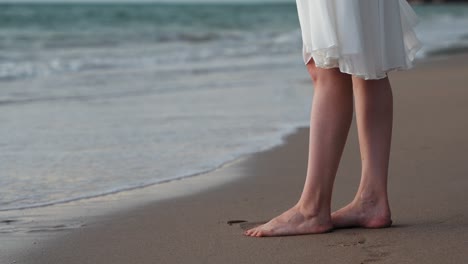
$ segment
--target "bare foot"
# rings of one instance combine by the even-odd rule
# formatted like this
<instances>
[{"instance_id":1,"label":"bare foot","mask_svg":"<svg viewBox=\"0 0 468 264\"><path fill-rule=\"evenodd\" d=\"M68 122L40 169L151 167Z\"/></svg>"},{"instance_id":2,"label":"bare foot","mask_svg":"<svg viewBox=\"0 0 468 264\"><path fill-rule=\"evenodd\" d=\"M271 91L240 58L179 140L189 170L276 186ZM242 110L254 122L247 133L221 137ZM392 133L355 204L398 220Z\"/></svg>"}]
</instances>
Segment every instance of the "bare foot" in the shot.
<instances>
[{"instance_id":1,"label":"bare foot","mask_svg":"<svg viewBox=\"0 0 468 264\"><path fill-rule=\"evenodd\" d=\"M377 202L374 200L370 200L364 201L355 199L354 201L342 208L334 212L333 212L331 216L334 228L356 227L373 228L383 228L391 226L392 223L390 210L387 201L383 202Z\"/></svg>"},{"instance_id":2,"label":"bare foot","mask_svg":"<svg viewBox=\"0 0 468 264\"><path fill-rule=\"evenodd\" d=\"M329 215L322 216L322 215L310 215L303 214L297 206L295 206L264 224L250 229L244 232L244 235L255 237L274 236L283 236L292 235L311 234L329 232L332 228L332 223Z\"/></svg>"}]
</instances>

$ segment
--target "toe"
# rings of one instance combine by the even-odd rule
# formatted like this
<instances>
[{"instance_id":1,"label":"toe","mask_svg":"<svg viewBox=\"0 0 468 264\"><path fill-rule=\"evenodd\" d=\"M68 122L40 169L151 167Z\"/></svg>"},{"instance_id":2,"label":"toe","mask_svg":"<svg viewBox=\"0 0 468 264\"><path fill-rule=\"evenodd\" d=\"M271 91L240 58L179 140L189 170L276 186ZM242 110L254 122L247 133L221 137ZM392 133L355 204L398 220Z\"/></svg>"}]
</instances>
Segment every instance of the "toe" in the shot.
<instances>
[{"instance_id":1,"label":"toe","mask_svg":"<svg viewBox=\"0 0 468 264\"><path fill-rule=\"evenodd\" d=\"M262 226L264 225L259 225L257 226L252 228L246 231L245 234L251 236L255 236L255 233L259 231L257 230L260 230L261 226Z\"/></svg>"},{"instance_id":2,"label":"toe","mask_svg":"<svg viewBox=\"0 0 468 264\"><path fill-rule=\"evenodd\" d=\"M261 228L258 228L254 231L256 232L252 235L257 236L258 236L259 233L261 233Z\"/></svg>"},{"instance_id":3,"label":"toe","mask_svg":"<svg viewBox=\"0 0 468 264\"><path fill-rule=\"evenodd\" d=\"M256 226L258 227L255 227L251 229L250 230L249 235L251 236L255 236L256 232L258 232L259 229L260 231L260 226Z\"/></svg>"},{"instance_id":4,"label":"toe","mask_svg":"<svg viewBox=\"0 0 468 264\"><path fill-rule=\"evenodd\" d=\"M253 229L250 229L244 232L244 234L249 236L252 235L252 234L255 230L255 228L251 228Z\"/></svg>"}]
</instances>

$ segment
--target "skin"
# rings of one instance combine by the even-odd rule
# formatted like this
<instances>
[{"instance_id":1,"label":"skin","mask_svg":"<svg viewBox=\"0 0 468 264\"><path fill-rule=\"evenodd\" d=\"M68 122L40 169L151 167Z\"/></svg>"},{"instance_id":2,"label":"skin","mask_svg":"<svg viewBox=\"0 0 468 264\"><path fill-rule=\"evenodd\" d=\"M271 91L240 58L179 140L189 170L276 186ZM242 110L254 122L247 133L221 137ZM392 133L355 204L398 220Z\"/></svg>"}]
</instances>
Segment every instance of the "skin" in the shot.
<instances>
[{"instance_id":1,"label":"skin","mask_svg":"<svg viewBox=\"0 0 468 264\"><path fill-rule=\"evenodd\" d=\"M381 228L390 226L392 222L387 192L387 182L393 118L393 97L389 80L385 78L377 80L366 80L341 72L337 68L325 69L317 67L312 59L307 65L307 69L314 84L314 95L312 103L309 138L308 165L307 174L302 193L297 203L283 213L264 224L245 231L244 235L254 237L279 236L322 233L329 232L335 228L358 227L371 228ZM331 200L334 181L352 121L353 109L353 98L354 98L362 167L360 185L353 201L341 209L331 213Z\"/></svg>"}]
</instances>

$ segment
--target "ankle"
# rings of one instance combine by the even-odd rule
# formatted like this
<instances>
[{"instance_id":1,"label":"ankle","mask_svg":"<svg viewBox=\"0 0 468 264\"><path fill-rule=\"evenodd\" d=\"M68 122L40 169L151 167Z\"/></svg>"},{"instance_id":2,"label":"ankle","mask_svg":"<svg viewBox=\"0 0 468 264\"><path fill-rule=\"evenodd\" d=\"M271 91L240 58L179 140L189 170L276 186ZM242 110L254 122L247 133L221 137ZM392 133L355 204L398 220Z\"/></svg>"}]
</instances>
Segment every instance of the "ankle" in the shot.
<instances>
[{"instance_id":1,"label":"ankle","mask_svg":"<svg viewBox=\"0 0 468 264\"><path fill-rule=\"evenodd\" d=\"M370 217L371 219L380 221L384 221L386 226L391 218L391 213L389 204L386 196L372 195L371 196L365 195L360 195L358 194L352 203L357 211L360 215L362 217L366 219Z\"/></svg>"},{"instance_id":2,"label":"ankle","mask_svg":"<svg viewBox=\"0 0 468 264\"><path fill-rule=\"evenodd\" d=\"M355 204L365 208L376 208L374 207L388 208L388 197L386 193L387 192L366 192L362 191L357 193L353 201Z\"/></svg>"},{"instance_id":3,"label":"ankle","mask_svg":"<svg viewBox=\"0 0 468 264\"><path fill-rule=\"evenodd\" d=\"M328 209L328 213L322 208L324 207L313 205L312 206L301 202L299 202L294 206L304 217L309 218L313 218L325 216L330 215L330 211Z\"/></svg>"}]
</instances>

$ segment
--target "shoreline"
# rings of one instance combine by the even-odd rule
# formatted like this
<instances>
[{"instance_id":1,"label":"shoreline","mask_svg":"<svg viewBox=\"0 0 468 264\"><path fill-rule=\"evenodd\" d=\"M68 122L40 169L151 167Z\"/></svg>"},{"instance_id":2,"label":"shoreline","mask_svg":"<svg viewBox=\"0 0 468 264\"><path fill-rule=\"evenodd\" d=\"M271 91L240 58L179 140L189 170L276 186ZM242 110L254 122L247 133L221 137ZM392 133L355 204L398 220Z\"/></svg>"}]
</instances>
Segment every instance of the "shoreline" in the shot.
<instances>
[{"instance_id":1,"label":"shoreline","mask_svg":"<svg viewBox=\"0 0 468 264\"><path fill-rule=\"evenodd\" d=\"M288 125L288 126L280 130L278 140L262 147L257 150L253 150L249 152L242 153L230 160L226 160L219 165L203 171L193 172L179 176L161 179L154 182L146 183L138 186L130 187L123 187L110 191L88 196L83 196L66 200L61 200L43 203L44 204L36 204L11 208L0 209L0 215L3 213L26 210L31 210L50 207L64 204L78 202L95 199L99 199L107 196L118 195L119 193L136 192L142 189L150 188L158 185L165 184L175 181L179 181L194 177L207 174L223 168L246 158L250 155L270 149L282 144L285 144L284 139L287 136L294 133L295 131L304 126L302 125Z\"/></svg>"},{"instance_id":2,"label":"shoreline","mask_svg":"<svg viewBox=\"0 0 468 264\"><path fill-rule=\"evenodd\" d=\"M431 167L427 160L437 153L445 162L439 166L446 169L452 161L440 154L458 150L446 148L437 143L436 153L420 136L421 130L431 132L426 135L431 142L450 144L456 141L461 149L466 142L458 133L468 131L467 124L460 124L462 130L455 131L451 138L439 138L430 130L434 124L433 119L438 120L447 114L453 100L461 101L468 92L461 88L468 55L445 57L421 61L413 70L390 73L395 98L395 116L390 169L389 189L395 223L394 228L377 231L359 229L339 230L330 235L300 236L293 238L276 238L264 243L259 243L253 238L241 237L241 230L258 221L265 221L290 206L300 194L305 174L308 127L300 127L283 137L282 143L266 150L245 155L205 174L144 188L140 190L114 194L104 199L92 199L53 206L46 209L62 213L70 210L77 214L75 204L80 203L83 219L70 224L70 230L66 225L58 224L56 229L37 231L37 238L28 240L29 247L7 255L6 262L31 263L150 263L158 260L169 262L186 262L191 255L213 263L239 257L247 263L253 263L254 258L248 256L258 250L269 251L268 262L282 263L297 253L297 260L304 261L326 249L336 257L331 260L328 252L322 260L335 263L348 262L345 253L352 259L368 262L372 259L384 261L402 261L394 251L403 250L407 257L424 257L419 254L411 255L411 249L404 249L404 245L418 246L420 242L408 237L407 232L419 238L428 237L423 231L432 230L430 238L450 242L452 258L457 259L467 258L466 253L461 252L463 241L459 238L467 238L467 228L455 229L468 222L466 212L462 210L457 214L453 207L443 209L444 214L412 206L399 196L422 203L425 198L440 205L442 201L432 201L443 196L427 197L426 190L436 187L428 181L412 195L411 190L420 182L406 178L408 186L404 185L399 173L425 171L431 180L436 180L435 168L430 169L423 166ZM337 176L332 209L337 209L351 199L358 184L360 161L354 119ZM456 97L446 96L440 101L445 94L438 90L436 81L442 82L456 79L457 83L451 90L461 94ZM425 104L440 107L442 114L428 108L423 109L439 117L422 118L423 111L414 106L420 102L418 95L425 95ZM459 184L446 190L454 190L450 198L468 198L457 192L468 185L465 179L452 178ZM459 231L452 240L440 226L447 222L446 228ZM280 243L289 252L280 252L278 259L270 259ZM250 223L227 225L228 220L246 220ZM304 244L311 242L320 245L306 252ZM465 167L454 167L450 171L461 173L467 171ZM99 212L104 204L110 207L106 213ZM175 253L177 246L184 246L180 255ZM398 237L390 239L392 243L383 243L392 234ZM438 256L424 258L431 263ZM436 246L431 239L425 246ZM150 248L157 248L159 252L147 252ZM416 211L419 217L407 213ZM418 117L418 124L414 124L414 117ZM442 253L440 248L431 253ZM416 153L426 159L417 159ZM119 252L118 256L112 256L112 252ZM428 212L432 218L425 220ZM408 156L416 160L408 162ZM131 239L112 240L125 237ZM206 229L208 234L199 232ZM100 249L97 243L104 244Z\"/></svg>"}]
</instances>

